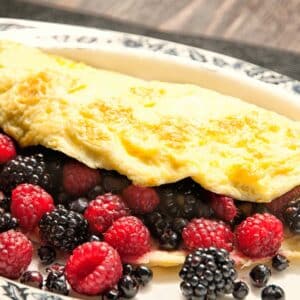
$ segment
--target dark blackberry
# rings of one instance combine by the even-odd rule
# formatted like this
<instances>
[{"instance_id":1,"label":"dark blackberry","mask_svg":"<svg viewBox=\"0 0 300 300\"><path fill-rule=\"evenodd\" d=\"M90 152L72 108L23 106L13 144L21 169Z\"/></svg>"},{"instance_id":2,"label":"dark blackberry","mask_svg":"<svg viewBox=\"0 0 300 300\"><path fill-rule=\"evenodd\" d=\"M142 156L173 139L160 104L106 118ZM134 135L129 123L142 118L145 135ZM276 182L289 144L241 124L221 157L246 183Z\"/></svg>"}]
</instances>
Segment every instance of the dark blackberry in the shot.
<instances>
[{"instance_id":1,"label":"dark blackberry","mask_svg":"<svg viewBox=\"0 0 300 300\"><path fill-rule=\"evenodd\" d=\"M76 212L67 210L62 205L58 205L56 209L51 212L45 214L40 221L39 226L42 240L59 249L65 251L71 251L77 246L81 244L87 240L88 236L88 223L86 219L80 214Z\"/></svg>"},{"instance_id":2,"label":"dark blackberry","mask_svg":"<svg viewBox=\"0 0 300 300\"><path fill-rule=\"evenodd\" d=\"M40 259L43 264L48 265L54 262L56 258L56 252L54 248L51 246L47 245L45 246L41 246L38 250L37 252Z\"/></svg>"},{"instance_id":3,"label":"dark blackberry","mask_svg":"<svg viewBox=\"0 0 300 300\"><path fill-rule=\"evenodd\" d=\"M3 168L0 175L0 189L6 193L6 194L10 194L12 190L18 185L22 183L29 183L41 186L48 191L50 191L52 185L50 176L47 169L43 154L39 153L34 155L26 156L19 155L14 159L6 163Z\"/></svg>"},{"instance_id":4,"label":"dark blackberry","mask_svg":"<svg viewBox=\"0 0 300 300\"><path fill-rule=\"evenodd\" d=\"M12 217L12 215L8 212L0 212L0 232L4 232L9 230L10 229L14 229L18 226L18 222L16 218Z\"/></svg>"},{"instance_id":5,"label":"dark blackberry","mask_svg":"<svg viewBox=\"0 0 300 300\"><path fill-rule=\"evenodd\" d=\"M172 220L172 228L177 234L181 235L183 228L187 225L189 221L187 219L181 218L174 218L176 219Z\"/></svg>"},{"instance_id":6,"label":"dark blackberry","mask_svg":"<svg viewBox=\"0 0 300 300\"><path fill-rule=\"evenodd\" d=\"M284 213L283 214L285 221L290 230L295 233L300 233L300 198L297 198L289 203L285 209Z\"/></svg>"},{"instance_id":7,"label":"dark blackberry","mask_svg":"<svg viewBox=\"0 0 300 300\"><path fill-rule=\"evenodd\" d=\"M0 200L0 208L7 212L10 212L11 198L3 195L3 198L1 195Z\"/></svg>"},{"instance_id":8,"label":"dark blackberry","mask_svg":"<svg viewBox=\"0 0 300 300\"><path fill-rule=\"evenodd\" d=\"M89 203L89 201L88 199L84 197L81 197L69 203L69 209L79 213L83 214L87 207Z\"/></svg>"},{"instance_id":9,"label":"dark blackberry","mask_svg":"<svg viewBox=\"0 0 300 300\"><path fill-rule=\"evenodd\" d=\"M137 280L132 276L129 275L125 275L121 277L118 283L118 288L120 292L121 296L121 297L129 299L135 297L138 292L139 288L139 285Z\"/></svg>"},{"instance_id":10,"label":"dark blackberry","mask_svg":"<svg viewBox=\"0 0 300 300\"><path fill-rule=\"evenodd\" d=\"M276 254L272 259L272 266L275 270L280 271L282 271L289 267L289 260L284 256L280 254Z\"/></svg>"},{"instance_id":11,"label":"dark blackberry","mask_svg":"<svg viewBox=\"0 0 300 300\"><path fill-rule=\"evenodd\" d=\"M119 193L128 186L130 185L130 182L127 177L124 176L114 171L102 171L103 178L102 179L102 185L106 193L109 192L114 193L112 194L117 194Z\"/></svg>"},{"instance_id":12,"label":"dark blackberry","mask_svg":"<svg viewBox=\"0 0 300 300\"><path fill-rule=\"evenodd\" d=\"M43 277L41 273L37 271L25 271L20 278L20 282L27 285L37 288L42 288L43 286Z\"/></svg>"},{"instance_id":13,"label":"dark blackberry","mask_svg":"<svg viewBox=\"0 0 300 300\"><path fill-rule=\"evenodd\" d=\"M168 228L162 232L158 239L160 249L167 250L173 250L178 248L181 240L181 236L172 229L170 228Z\"/></svg>"},{"instance_id":14,"label":"dark blackberry","mask_svg":"<svg viewBox=\"0 0 300 300\"><path fill-rule=\"evenodd\" d=\"M182 280L180 287L183 295L188 299L214 299L225 294L230 294L233 292L234 284L237 274L234 265L234 261L229 257L229 253L223 249L218 249L212 247L208 248L200 248L187 256L179 274Z\"/></svg>"},{"instance_id":15,"label":"dark blackberry","mask_svg":"<svg viewBox=\"0 0 300 300\"><path fill-rule=\"evenodd\" d=\"M269 279L271 276L271 271L268 266L267 266L263 264L259 264L252 268L252 269L249 274L251 281L252 284L256 287L264 287L267 283Z\"/></svg>"},{"instance_id":16,"label":"dark blackberry","mask_svg":"<svg viewBox=\"0 0 300 300\"><path fill-rule=\"evenodd\" d=\"M272 284L272 285L267 286L262 290L261 295L261 299L264 300L283 300L285 299L285 295L284 290L280 287L276 285Z\"/></svg>"},{"instance_id":17,"label":"dark blackberry","mask_svg":"<svg viewBox=\"0 0 300 300\"><path fill-rule=\"evenodd\" d=\"M66 281L65 276L55 272L50 272L47 277L45 285L46 287L49 291L64 295L68 295L69 293L69 289Z\"/></svg>"},{"instance_id":18,"label":"dark blackberry","mask_svg":"<svg viewBox=\"0 0 300 300\"><path fill-rule=\"evenodd\" d=\"M241 281L238 281L234 283L233 292L234 293L232 293L235 299L239 299L239 300L243 299L247 296L249 292L249 288L245 282Z\"/></svg>"}]
</instances>

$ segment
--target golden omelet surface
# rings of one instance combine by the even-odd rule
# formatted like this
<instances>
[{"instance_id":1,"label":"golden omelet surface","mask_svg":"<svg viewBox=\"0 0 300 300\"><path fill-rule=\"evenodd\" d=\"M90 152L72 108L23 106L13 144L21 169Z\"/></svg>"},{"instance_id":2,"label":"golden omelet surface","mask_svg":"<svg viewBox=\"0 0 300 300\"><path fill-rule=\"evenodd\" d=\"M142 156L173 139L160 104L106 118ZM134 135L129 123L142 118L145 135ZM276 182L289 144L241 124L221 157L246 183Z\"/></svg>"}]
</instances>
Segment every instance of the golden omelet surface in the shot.
<instances>
[{"instance_id":1,"label":"golden omelet surface","mask_svg":"<svg viewBox=\"0 0 300 300\"><path fill-rule=\"evenodd\" d=\"M116 73L97 69L59 57L49 55L38 50L2 40L0 44L0 126L23 146L40 144L46 147L58 150L94 168L113 169L127 176L136 184L152 186L176 181L189 176L208 190L231 196L237 199L259 202L268 202L300 184L300 123L234 98L195 85L167 83L155 81L147 81Z\"/></svg>"}]
</instances>

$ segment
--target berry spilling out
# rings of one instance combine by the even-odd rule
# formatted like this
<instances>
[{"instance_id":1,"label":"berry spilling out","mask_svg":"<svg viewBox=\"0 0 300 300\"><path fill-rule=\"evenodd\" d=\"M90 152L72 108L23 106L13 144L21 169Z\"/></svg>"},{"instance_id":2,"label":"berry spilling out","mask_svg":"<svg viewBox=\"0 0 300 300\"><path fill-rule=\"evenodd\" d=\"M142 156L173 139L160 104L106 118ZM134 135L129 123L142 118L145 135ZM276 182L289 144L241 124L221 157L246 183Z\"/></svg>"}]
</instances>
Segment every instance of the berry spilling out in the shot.
<instances>
[{"instance_id":1,"label":"berry spilling out","mask_svg":"<svg viewBox=\"0 0 300 300\"><path fill-rule=\"evenodd\" d=\"M237 275L234 265L234 261L229 257L229 253L224 249L218 249L211 247L209 248L199 248L187 256L179 275L183 281L181 282L180 287L183 295L188 299L216 299L217 296L221 296L225 294L232 294L234 287L234 281Z\"/></svg>"},{"instance_id":2,"label":"berry spilling out","mask_svg":"<svg viewBox=\"0 0 300 300\"><path fill-rule=\"evenodd\" d=\"M54 262L56 258L56 252L54 248L50 246L46 245L47 246L43 246L39 247L37 252L39 257L41 261L44 265L48 265Z\"/></svg>"},{"instance_id":3,"label":"berry spilling out","mask_svg":"<svg viewBox=\"0 0 300 300\"><path fill-rule=\"evenodd\" d=\"M280 271L282 271L289 267L289 260L284 256L280 254L276 254L272 259L272 266L275 270Z\"/></svg>"},{"instance_id":4,"label":"berry spilling out","mask_svg":"<svg viewBox=\"0 0 300 300\"><path fill-rule=\"evenodd\" d=\"M300 198L299 198L290 202L287 206L283 214L285 221L290 230L295 233L300 234Z\"/></svg>"},{"instance_id":5,"label":"berry spilling out","mask_svg":"<svg viewBox=\"0 0 300 300\"><path fill-rule=\"evenodd\" d=\"M126 258L138 257L144 254L150 250L150 234L146 226L137 218L133 216L129 216L127 217L122 217L115 221L112 225L104 234L104 240L118 251L123 261L126 261Z\"/></svg>"},{"instance_id":6,"label":"berry spilling out","mask_svg":"<svg viewBox=\"0 0 300 300\"><path fill-rule=\"evenodd\" d=\"M67 210L67 209L60 205L58 205L56 209L51 212L47 212L41 219L39 225L41 239L51 245L61 250L66 251L71 251L77 246L81 244L87 240L88 236L88 223L86 219L80 214L76 212Z\"/></svg>"},{"instance_id":7,"label":"berry spilling out","mask_svg":"<svg viewBox=\"0 0 300 300\"><path fill-rule=\"evenodd\" d=\"M261 295L261 299L264 300L283 300L285 299L285 295L284 290L280 287L276 285L272 284L272 285L267 286L262 290Z\"/></svg>"},{"instance_id":8,"label":"berry spilling out","mask_svg":"<svg viewBox=\"0 0 300 300\"><path fill-rule=\"evenodd\" d=\"M69 293L69 289L66 280L65 276L56 272L49 272L46 279L45 285L48 290L52 292L64 295L68 295Z\"/></svg>"},{"instance_id":9,"label":"berry spilling out","mask_svg":"<svg viewBox=\"0 0 300 300\"><path fill-rule=\"evenodd\" d=\"M22 273L26 270L32 260L33 248L31 243L25 235L19 232L13 230L9 230L0 234L0 275L4 276L8 278L15 279L19 278Z\"/></svg>"},{"instance_id":10,"label":"berry spilling out","mask_svg":"<svg viewBox=\"0 0 300 300\"><path fill-rule=\"evenodd\" d=\"M221 221L210 220L203 218L192 220L183 230L182 235L185 247L190 250L194 250L200 247L212 247L223 248L230 252L233 248L233 244L234 236L230 229L230 227Z\"/></svg>"},{"instance_id":11,"label":"berry spilling out","mask_svg":"<svg viewBox=\"0 0 300 300\"><path fill-rule=\"evenodd\" d=\"M42 288L43 286L43 277L41 273L37 271L25 271L20 278L20 282L24 284L26 284L36 288Z\"/></svg>"},{"instance_id":12,"label":"berry spilling out","mask_svg":"<svg viewBox=\"0 0 300 300\"><path fill-rule=\"evenodd\" d=\"M247 296L249 292L249 288L246 283L242 281L239 281L234 283L233 292L233 297L236 299L242 300L243 299Z\"/></svg>"},{"instance_id":13,"label":"berry spilling out","mask_svg":"<svg viewBox=\"0 0 300 300\"><path fill-rule=\"evenodd\" d=\"M229 197L221 195L216 194L212 194L211 197L211 206L213 210L216 217L224 221L229 222L233 220L236 217L237 213L237 209L236 207L233 199Z\"/></svg>"},{"instance_id":14,"label":"berry spilling out","mask_svg":"<svg viewBox=\"0 0 300 300\"><path fill-rule=\"evenodd\" d=\"M30 184L37 185L48 191L52 188L51 178L48 171L43 154L39 153L40 154L36 154L28 156L19 155L5 164L0 174L0 190L4 191L8 195L18 185L24 183Z\"/></svg>"},{"instance_id":15,"label":"berry spilling out","mask_svg":"<svg viewBox=\"0 0 300 300\"><path fill-rule=\"evenodd\" d=\"M259 264L252 268L252 269L249 274L251 281L252 284L256 287L260 287L260 288L265 286L269 280L271 276L271 271L268 266L267 266L263 264Z\"/></svg>"},{"instance_id":16,"label":"berry spilling out","mask_svg":"<svg viewBox=\"0 0 300 300\"><path fill-rule=\"evenodd\" d=\"M99 196L94 200L90 202L84 214L85 218L88 220L91 231L95 233L103 233L112 225L114 221L121 217L129 215L129 211L125 204L120 196L111 194L112 193L108 193L103 195Z\"/></svg>"},{"instance_id":17,"label":"berry spilling out","mask_svg":"<svg viewBox=\"0 0 300 300\"><path fill-rule=\"evenodd\" d=\"M54 203L52 197L45 190L38 186L30 184L20 184L12 191L11 204L11 211L13 216L16 217L21 227L27 230L31 230L35 228L44 214L53 210L54 208Z\"/></svg>"},{"instance_id":18,"label":"berry spilling out","mask_svg":"<svg viewBox=\"0 0 300 300\"><path fill-rule=\"evenodd\" d=\"M4 232L10 230L10 229L14 229L18 226L18 222L16 218L12 217L10 213L6 212L0 212L0 232Z\"/></svg>"},{"instance_id":19,"label":"berry spilling out","mask_svg":"<svg viewBox=\"0 0 300 300\"><path fill-rule=\"evenodd\" d=\"M66 277L73 289L79 293L90 295L95 295L103 292L115 286L122 275L122 264L118 252L106 243L104 242L89 242L81 245L74 250L73 253L67 261L65 271Z\"/></svg>"},{"instance_id":20,"label":"berry spilling out","mask_svg":"<svg viewBox=\"0 0 300 300\"><path fill-rule=\"evenodd\" d=\"M12 159L16 156L16 150L14 144L14 143L10 137L6 135L0 133L0 164L6 163L8 161Z\"/></svg>"},{"instance_id":21,"label":"berry spilling out","mask_svg":"<svg viewBox=\"0 0 300 300\"><path fill-rule=\"evenodd\" d=\"M283 226L281 221L271 214L266 213L264 214L256 214L248 218L238 225L235 232L236 243L237 247L243 254L252 258L261 258L271 256L277 252L281 245L283 238Z\"/></svg>"}]
</instances>

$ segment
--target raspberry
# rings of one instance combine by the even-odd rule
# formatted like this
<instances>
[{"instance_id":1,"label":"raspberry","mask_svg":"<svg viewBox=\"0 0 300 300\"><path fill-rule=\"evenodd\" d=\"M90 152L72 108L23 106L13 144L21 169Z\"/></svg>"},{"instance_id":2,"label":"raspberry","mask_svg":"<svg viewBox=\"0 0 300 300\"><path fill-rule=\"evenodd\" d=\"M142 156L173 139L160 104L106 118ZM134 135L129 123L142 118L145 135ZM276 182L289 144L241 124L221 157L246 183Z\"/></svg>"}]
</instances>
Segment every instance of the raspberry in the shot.
<instances>
[{"instance_id":1,"label":"raspberry","mask_svg":"<svg viewBox=\"0 0 300 300\"><path fill-rule=\"evenodd\" d=\"M105 232L104 237L105 241L113 247L118 251L123 260L129 257L138 257L142 255L150 250L150 234L148 230L141 220L133 216L126 217L122 217L115 221L109 229Z\"/></svg>"},{"instance_id":2,"label":"raspberry","mask_svg":"<svg viewBox=\"0 0 300 300\"><path fill-rule=\"evenodd\" d=\"M88 167L83 164L76 161L70 161L64 165L63 170L63 185L66 192L71 195L78 196L82 195L87 192L92 188L99 183L101 179L100 174L97 169L92 169Z\"/></svg>"},{"instance_id":3,"label":"raspberry","mask_svg":"<svg viewBox=\"0 0 300 300\"><path fill-rule=\"evenodd\" d=\"M158 195L154 189L153 188L136 186L135 185L131 185L124 189L122 195L129 208L133 210L134 212L139 214L148 213L152 212L157 206L158 205L160 200Z\"/></svg>"},{"instance_id":4,"label":"raspberry","mask_svg":"<svg viewBox=\"0 0 300 300\"><path fill-rule=\"evenodd\" d=\"M22 273L26 270L32 260L33 248L31 243L23 233L14 230L10 230L0 234L0 275L13 279L16 279L20 277Z\"/></svg>"},{"instance_id":5,"label":"raspberry","mask_svg":"<svg viewBox=\"0 0 300 300\"><path fill-rule=\"evenodd\" d=\"M1 163L5 163L8 161L12 159L16 156L16 150L13 142L11 138L8 136L0 133L0 165Z\"/></svg>"},{"instance_id":6,"label":"raspberry","mask_svg":"<svg viewBox=\"0 0 300 300\"><path fill-rule=\"evenodd\" d=\"M281 221L271 214L266 213L264 214L256 214L248 218L238 225L235 232L235 237L237 248L244 254L252 258L261 258L271 256L275 254L280 247L281 243L283 239L283 226Z\"/></svg>"},{"instance_id":7,"label":"raspberry","mask_svg":"<svg viewBox=\"0 0 300 300\"><path fill-rule=\"evenodd\" d=\"M65 274L68 281L74 290L79 293L89 295L95 295L103 292L108 289L113 287L119 280L122 274L122 264L118 252L106 243L94 241L95 242L88 242L81 245L75 249L67 261L65 269Z\"/></svg>"},{"instance_id":8,"label":"raspberry","mask_svg":"<svg viewBox=\"0 0 300 300\"><path fill-rule=\"evenodd\" d=\"M116 219L128 215L128 210L120 196L111 194L112 193L109 193L99 196L94 200L90 202L84 214L85 218L89 221L90 228L94 233L102 233L108 229Z\"/></svg>"},{"instance_id":9,"label":"raspberry","mask_svg":"<svg viewBox=\"0 0 300 300\"><path fill-rule=\"evenodd\" d=\"M220 221L211 220L203 218L194 219L183 229L182 236L184 243L185 247L190 250L194 250L198 248L205 248L210 247L223 248L230 252L233 248L233 242L234 236L229 227L224 222Z\"/></svg>"},{"instance_id":10,"label":"raspberry","mask_svg":"<svg viewBox=\"0 0 300 300\"><path fill-rule=\"evenodd\" d=\"M228 222L232 221L237 214L237 209L235 205L234 201L231 197L223 196L225 195L212 194L211 199L211 206L216 216L226 222Z\"/></svg>"},{"instance_id":11,"label":"raspberry","mask_svg":"<svg viewBox=\"0 0 300 300\"><path fill-rule=\"evenodd\" d=\"M18 221L21 227L27 230L31 230L38 225L39 221L45 213L54 210L54 203L52 198L53 197L40 187L35 185L29 184L20 184L12 191L11 206L11 210L12 214Z\"/></svg>"}]
</instances>

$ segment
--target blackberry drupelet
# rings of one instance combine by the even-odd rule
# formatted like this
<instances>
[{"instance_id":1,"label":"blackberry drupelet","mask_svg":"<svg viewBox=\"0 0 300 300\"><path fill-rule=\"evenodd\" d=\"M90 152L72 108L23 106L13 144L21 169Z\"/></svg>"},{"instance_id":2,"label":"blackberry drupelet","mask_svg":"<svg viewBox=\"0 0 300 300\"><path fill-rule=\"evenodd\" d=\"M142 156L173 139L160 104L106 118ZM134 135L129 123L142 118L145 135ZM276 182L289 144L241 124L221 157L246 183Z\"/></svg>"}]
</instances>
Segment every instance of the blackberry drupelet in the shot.
<instances>
[{"instance_id":1,"label":"blackberry drupelet","mask_svg":"<svg viewBox=\"0 0 300 300\"><path fill-rule=\"evenodd\" d=\"M289 267L289 260L284 256L280 254L276 254L272 259L272 266L275 270L280 271L282 271Z\"/></svg>"},{"instance_id":2,"label":"blackberry drupelet","mask_svg":"<svg viewBox=\"0 0 300 300\"><path fill-rule=\"evenodd\" d=\"M29 183L41 186L46 190L50 191L52 186L51 182L51 178L46 166L45 160L43 154L39 153L40 154L36 154L28 156L19 155L14 159L6 163L3 168L0 175L0 190L4 191L4 193L8 194L18 185L22 183Z\"/></svg>"},{"instance_id":3,"label":"blackberry drupelet","mask_svg":"<svg viewBox=\"0 0 300 300\"><path fill-rule=\"evenodd\" d=\"M46 280L45 285L48 290L52 292L64 295L68 295L69 293L69 289L64 275L60 274L56 272L50 272L47 277Z\"/></svg>"},{"instance_id":4,"label":"blackberry drupelet","mask_svg":"<svg viewBox=\"0 0 300 300\"><path fill-rule=\"evenodd\" d=\"M4 196L0 198L0 208L7 212L10 212L11 198L3 195Z\"/></svg>"},{"instance_id":5,"label":"blackberry drupelet","mask_svg":"<svg viewBox=\"0 0 300 300\"><path fill-rule=\"evenodd\" d=\"M200 248L187 256L179 274L182 280L180 287L183 295L188 299L203 299L216 299L216 297L226 294L231 294L233 291L234 284L237 274L234 265L234 261L229 257L229 253L223 249L218 249L212 247L208 248Z\"/></svg>"},{"instance_id":6,"label":"blackberry drupelet","mask_svg":"<svg viewBox=\"0 0 300 300\"><path fill-rule=\"evenodd\" d=\"M141 284L143 286L147 285L152 279L153 277L153 273L151 269L146 266L140 265L139 264L134 270L133 274L135 278L136 278L140 285Z\"/></svg>"},{"instance_id":7,"label":"blackberry drupelet","mask_svg":"<svg viewBox=\"0 0 300 300\"><path fill-rule=\"evenodd\" d=\"M128 299L133 298L135 297L138 292L139 288L139 284L135 277L130 275L125 275L121 277L118 283L118 287L121 297Z\"/></svg>"},{"instance_id":8,"label":"blackberry drupelet","mask_svg":"<svg viewBox=\"0 0 300 300\"><path fill-rule=\"evenodd\" d=\"M283 214L285 221L290 230L295 233L299 234L300 232L300 198L297 198L289 203L286 208Z\"/></svg>"},{"instance_id":9,"label":"blackberry drupelet","mask_svg":"<svg viewBox=\"0 0 300 300\"><path fill-rule=\"evenodd\" d=\"M56 258L56 252L54 248L51 246L47 245L45 246L41 246L40 249L39 247L37 252L39 257L41 261L44 265L48 265L54 262Z\"/></svg>"},{"instance_id":10,"label":"blackberry drupelet","mask_svg":"<svg viewBox=\"0 0 300 300\"><path fill-rule=\"evenodd\" d=\"M120 291L118 289L114 288L112 289L111 289L105 292L102 297L102 300L118 300L120 297Z\"/></svg>"},{"instance_id":11,"label":"blackberry drupelet","mask_svg":"<svg viewBox=\"0 0 300 300\"><path fill-rule=\"evenodd\" d=\"M271 271L268 266L267 266L263 264L259 264L252 268L252 269L249 274L251 280L251 284L252 282L253 286L258 287L260 288L265 286L269 280L271 276Z\"/></svg>"},{"instance_id":12,"label":"blackberry drupelet","mask_svg":"<svg viewBox=\"0 0 300 300\"><path fill-rule=\"evenodd\" d=\"M262 290L261 295L261 299L264 300L283 300L285 299L285 295L284 290L280 287L276 285L272 284L268 286L267 286Z\"/></svg>"},{"instance_id":13,"label":"blackberry drupelet","mask_svg":"<svg viewBox=\"0 0 300 300\"><path fill-rule=\"evenodd\" d=\"M58 205L56 209L51 212L45 214L40 221L39 226L42 240L59 249L65 251L71 251L77 246L81 244L87 240L88 236L88 223L86 219L80 214L76 212L67 210L67 209L60 205Z\"/></svg>"},{"instance_id":14,"label":"blackberry drupelet","mask_svg":"<svg viewBox=\"0 0 300 300\"><path fill-rule=\"evenodd\" d=\"M14 229L18 226L18 222L16 218L12 217L12 215L8 212L0 212L0 232L4 232L9 230L10 229Z\"/></svg>"},{"instance_id":15,"label":"blackberry drupelet","mask_svg":"<svg viewBox=\"0 0 300 300\"><path fill-rule=\"evenodd\" d=\"M79 213L83 214L86 209L87 208L90 201L86 198L84 197L80 197L75 200L69 203L69 209Z\"/></svg>"},{"instance_id":16,"label":"blackberry drupelet","mask_svg":"<svg viewBox=\"0 0 300 300\"><path fill-rule=\"evenodd\" d=\"M232 293L234 298L239 300L243 299L247 296L249 292L249 288L245 282L241 281L238 281L234 283L233 293Z\"/></svg>"}]
</instances>

